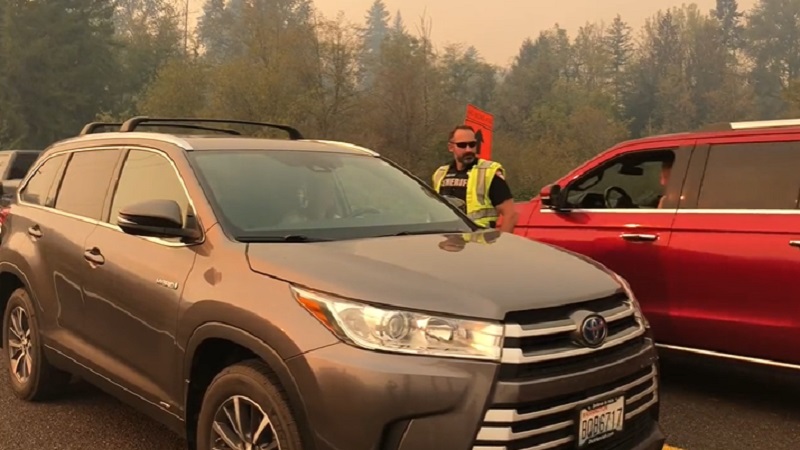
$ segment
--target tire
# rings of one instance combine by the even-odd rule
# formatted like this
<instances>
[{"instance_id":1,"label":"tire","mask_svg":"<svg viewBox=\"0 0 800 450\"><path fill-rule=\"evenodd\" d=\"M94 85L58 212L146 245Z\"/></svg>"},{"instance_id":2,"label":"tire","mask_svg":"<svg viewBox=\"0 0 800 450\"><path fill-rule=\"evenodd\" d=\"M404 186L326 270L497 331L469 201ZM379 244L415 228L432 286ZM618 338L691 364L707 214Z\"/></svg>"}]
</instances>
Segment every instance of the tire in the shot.
<instances>
[{"instance_id":1,"label":"tire","mask_svg":"<svg viewBox=\"0 0 800 450\"><path fill-rule=\"evenodd\" d=\"M197 424L197 450L210 450L216 448L237 450L242 447L219 445L215 447L213 439L218 439L218 434L214 429L215 419L228 424L223 406L230 407L233 412L234 399L238 399L242 411L246 410L245 406L257 405L253 410L258 414L265 413L271 425L266 427L252 448L258 449L260 444L271 444L276 436L281 450L302 450L303 446L294 417L286 399L285 392L274 375L269 370L265 364L258 360L249 360L228 367L219 373L210 384L204 396Z\"/></svg>"},{"instance_id":2,"label":"tire","mask_svg":"<svg viewBox=\"0 0 800 450\"><path fill-rule=\"evenodd\" d=\"M24 288L19 288L11 294L3 315L2 349L9 379L9 385L17 398L27 401L40 401L61 393L63 388L70 382L70 374L61 371L52 366L45 358L38 323L38 317L28 294ZM28 362L23 366L19 366L16 361ZM20 369L15 374L15 365ZM20 340L20 334L24 334Z\"/></svg>"}]
</instances>

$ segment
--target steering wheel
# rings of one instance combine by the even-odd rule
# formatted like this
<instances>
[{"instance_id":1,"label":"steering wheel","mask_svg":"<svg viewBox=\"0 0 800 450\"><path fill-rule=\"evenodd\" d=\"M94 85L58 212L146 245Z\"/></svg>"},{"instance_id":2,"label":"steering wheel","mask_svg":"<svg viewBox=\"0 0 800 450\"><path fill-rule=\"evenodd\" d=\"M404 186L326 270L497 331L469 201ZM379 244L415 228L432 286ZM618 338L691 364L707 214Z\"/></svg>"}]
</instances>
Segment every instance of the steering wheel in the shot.
<instances>
[{"instance_id":1,"label":"steering wheel","mask_svg":"<svg viewBox=\"0 0 800 450\"><path fill-rule=\"evenodd\" d=\"M611 186L605 190L604 195L604 199L606 207L611 208L616 208L625 207L629 208L635 206L631 197L626 191L619 187L615 186ZM616 203L612 205L611 200L611 192L617 192L620 196L616 201Z\"/></svg>"},{"instance_id":2,"label":"steering wheel","mask_svg":"<svg viewBox=\"0 0 800 450\"><path fill-rule=\"evenodd\" d=\"M351 213L346 216L349 217L357 217L362 216L366 214L379 214L382 212L381 211L375 208L369 207L365 207L363 208L359 208L352 211Z\"/></svg>"}]
</instances>

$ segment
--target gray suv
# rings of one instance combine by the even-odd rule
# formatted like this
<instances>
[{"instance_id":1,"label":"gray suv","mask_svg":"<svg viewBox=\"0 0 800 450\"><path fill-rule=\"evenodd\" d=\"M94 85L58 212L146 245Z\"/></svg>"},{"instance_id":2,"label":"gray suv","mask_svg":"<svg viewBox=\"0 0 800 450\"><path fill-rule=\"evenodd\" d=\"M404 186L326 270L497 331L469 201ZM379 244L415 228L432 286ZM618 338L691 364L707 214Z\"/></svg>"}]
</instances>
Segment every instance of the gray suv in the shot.
<instances>
[{"instance_id":1,"label":"gray suv","mask_svg":"<svg viewBox=\"0 0 800 450\"><path fill-rule=\"evenodd\" d=\"M661 449L665 439L659 427L659 370L650 330L626 281L598 264L568 251L477 226L417 178L372 151L351 144L306 139L290 126L251 122L135 117L105 133L90 124L79 136L49 146L21 184L5 224L7 233L0 247L0 310L3 314L2 342L11 386L18 397L32 402L57 393L74 376L80 376L184 435L190 449L383 450ZM289 139L246 136L242 130L249 125L288 133Z\"/></svg>"}]
</instances>

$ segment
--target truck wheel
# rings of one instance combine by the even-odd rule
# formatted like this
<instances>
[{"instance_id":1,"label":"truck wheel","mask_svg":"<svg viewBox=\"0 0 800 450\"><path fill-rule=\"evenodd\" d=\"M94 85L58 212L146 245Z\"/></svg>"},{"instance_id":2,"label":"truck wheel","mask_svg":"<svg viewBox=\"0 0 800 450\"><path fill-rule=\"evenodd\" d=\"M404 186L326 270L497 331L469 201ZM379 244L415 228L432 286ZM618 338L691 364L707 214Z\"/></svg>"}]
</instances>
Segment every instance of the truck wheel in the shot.
<instances>
[{"instance_id":1,"label":"truck wheel","mask_svg":"<svg viewBox=\"0 0 800 450\"><path fill-rule=\"evenodd\" d=\"M70 381L70 375L53 367L45 358L38 323L38 317L28 294L24 288L19 288L11 294L3 318L3 353L12 390L18 398L28 401L38 401L59 393Z\"/></svg>"},{"instance_id":2,"label":"truck wheel","mask_svg":"<svg viewBox=\"0 0 800 450\"><path fill-rule=\"evenodd\" d=\"M276 378L261 361L249 360L229 367L220 372L209 385L203 400L197 426L197 450L204 450L256 450L265 449L288 450L302 450L303 447L297 427L283 390Z\"/></svg>"}]
</instances>

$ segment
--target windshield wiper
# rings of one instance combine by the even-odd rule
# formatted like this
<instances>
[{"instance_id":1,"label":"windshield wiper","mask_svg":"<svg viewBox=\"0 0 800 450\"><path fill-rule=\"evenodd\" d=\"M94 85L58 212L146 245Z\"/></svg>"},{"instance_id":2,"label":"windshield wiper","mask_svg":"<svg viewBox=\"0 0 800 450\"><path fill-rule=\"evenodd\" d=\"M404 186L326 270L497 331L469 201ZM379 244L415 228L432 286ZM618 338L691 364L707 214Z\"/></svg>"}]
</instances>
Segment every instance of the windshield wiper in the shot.
<instances>
[{"instance_id":1,"label":"windshield wiper","mask_svg":"<svg viewBox=\"0 0 800 450\"><path fill-rule=\"evenodd\" d=\"M438 234L467 233L469 231L440 229L441 230L432 230L410 231L401 231L396 233L385 235L382 237L391 236L404 236L417 235Z\"/></svg>"},{"instance_id":2,"label":"windshield wiper","mask_svg":"<svg viewBox=\"0 0 800 450\"><path fill-rule=\"evenodd\" d=\"M258 242L256 243L265 242L326 242L331 241L331 239L312 237L306 235L290 234L291 235L279 236L254 236L240 237L239 240L246 242Z\"/></svg>"}]
</instances>

